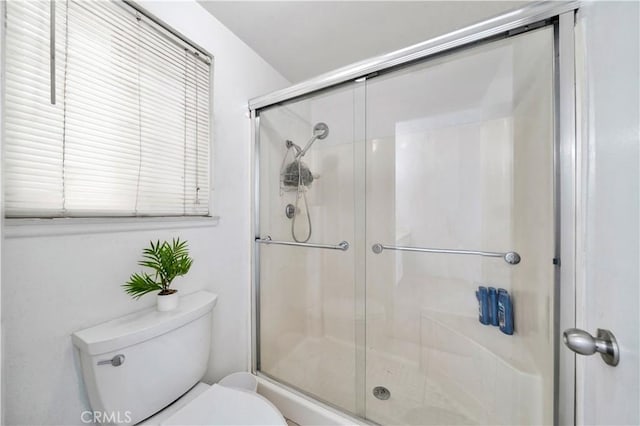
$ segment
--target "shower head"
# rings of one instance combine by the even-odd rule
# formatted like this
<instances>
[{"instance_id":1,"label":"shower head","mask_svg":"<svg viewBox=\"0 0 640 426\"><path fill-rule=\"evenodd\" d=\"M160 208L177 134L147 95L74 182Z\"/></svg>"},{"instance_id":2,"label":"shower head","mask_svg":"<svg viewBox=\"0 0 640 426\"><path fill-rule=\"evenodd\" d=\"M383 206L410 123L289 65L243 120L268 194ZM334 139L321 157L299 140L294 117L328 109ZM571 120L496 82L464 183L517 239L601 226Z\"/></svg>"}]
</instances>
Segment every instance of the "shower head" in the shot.
<instances>
[{"instance_id":1,"label":"shower head","mask_svg":"<svg viewBox=\"0 0 640 426\"><path fill-rule=\"evenodd\" d=\"M304 156L314 143L316 139L324 139L328 136L329 128L327 124L322 122L320 122L313 126L313 135L311 139L310 139L302 150L297 152L295 158L298 159ZM293 145L297 146L292 142Z\"/></svg>"},{"instance_id":2,"label":"shower head","mask_svg":"<svg viewBox=\"0 0 640 426\"><path fill-rule=\"evenodd\" d=\"M329 132L329 128L327 124L323 122L319 122L314 126L313 131L313 135L318 139L324 139L328 136Z\"/></svg>"}]
</instances>

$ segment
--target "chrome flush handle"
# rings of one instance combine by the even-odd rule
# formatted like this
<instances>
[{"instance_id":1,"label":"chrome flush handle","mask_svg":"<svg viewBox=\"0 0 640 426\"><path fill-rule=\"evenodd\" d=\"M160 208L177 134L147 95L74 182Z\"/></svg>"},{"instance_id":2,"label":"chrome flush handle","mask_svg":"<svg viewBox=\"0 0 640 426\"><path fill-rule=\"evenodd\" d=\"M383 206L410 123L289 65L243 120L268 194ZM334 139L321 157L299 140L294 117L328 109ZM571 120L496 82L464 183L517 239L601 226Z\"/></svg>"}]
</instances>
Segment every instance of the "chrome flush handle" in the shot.
<instances>
[{"instance_id":1,"label":"chrome flush handle","mask_svg":"<svg viewBox=\"0 0 640 426\"><path fill-rule=\"evenodd\" d=\"M97 365L105 365L109 364L115 367L117 367L123 364L125 360L125 355L121 354L117 354L119 355L115 355L112 359L99 361L98 360Z\"/></svg>"}]
</instances>

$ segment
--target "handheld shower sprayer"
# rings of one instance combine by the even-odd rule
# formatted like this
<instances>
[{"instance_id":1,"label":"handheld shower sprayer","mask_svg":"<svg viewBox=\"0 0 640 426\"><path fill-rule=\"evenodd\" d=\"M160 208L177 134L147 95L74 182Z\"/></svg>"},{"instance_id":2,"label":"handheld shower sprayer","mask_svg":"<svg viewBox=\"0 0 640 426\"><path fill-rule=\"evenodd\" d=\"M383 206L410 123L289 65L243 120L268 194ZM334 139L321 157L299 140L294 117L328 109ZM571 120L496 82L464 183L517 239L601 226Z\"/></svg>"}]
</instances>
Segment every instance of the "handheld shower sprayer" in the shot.
<instances>
[{"instance_id":1,"label":"handheld shower sprayer","mask_svg":"<svg viewBox=\"0 0 640 426\"><path fill-rule=\"evenodd\" d=\"M281 190L288 190L285 188L290 188L296 190L296 197L295 206L288 207L287 217L292 218L292 226L291 230L294 241L299 242L305 242L309 240L312 232L311 225L311 220L306 197L306 188L310 186L314 178L308 166L300 160L308 151L316 140L321 139L325 139L329 133L329 128L326 123L320 122L314 125L312 136L303 149L291 140L286 140L285 144L287 151L283 160L280 173ZM299 240L296 235L295 230L295 226L298 209L298 202L301 197L304 201L308 226L308 232L304 240ZM293 156L293 162L286 164L287 157L292 149L294 151Z\"/></svg>"}]
</instances>

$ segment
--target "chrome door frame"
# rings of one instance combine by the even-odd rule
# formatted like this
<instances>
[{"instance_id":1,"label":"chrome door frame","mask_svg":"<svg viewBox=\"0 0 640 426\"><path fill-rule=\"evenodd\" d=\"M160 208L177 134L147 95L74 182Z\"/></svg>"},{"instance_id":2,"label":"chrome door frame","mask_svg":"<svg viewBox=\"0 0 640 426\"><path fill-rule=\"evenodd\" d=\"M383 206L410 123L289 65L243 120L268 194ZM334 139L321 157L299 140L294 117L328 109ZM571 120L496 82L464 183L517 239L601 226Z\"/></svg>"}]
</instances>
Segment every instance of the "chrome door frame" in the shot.
<instances>
[{"instance_id":1,"label":"chrome door frame","mask_svg":"<svg viewBox=\"0 0 640 426\"><path fill-rule=\"evenodd\" d=\"M561 14L555 26L555 96L556 110L555 149L554 164L556 175L555 189L556 239L556 270L554 306L554 339L555 343L554 364L554 421L555 425L575 424L575 400L576 396L575 375L575 354L562 348L561 331L576 326L576 250L579 197L579 180L577 159L581 150L576 135L575 40L575 9Z\"/></svg>"},{"instance_id":2,"label":"chrome door frame","mask_svg":"<svg viewBox=\"0 0 640 426\"><path fill-rule=\"evenodd\" d=\"M522 8L511 11L452 32L405 48L352 64L318 76L275 92L254 98L249 100L248 106L250 110L258 110L324 89L363 77L367 76L373 73L426 58L456 48L465 46L536 23L576 10L579 6L580 1L538 1L529 4Z\"/></svg>"},{"instance_id":3,"label":"chrome door frame","mask_svg":"<svg viewBox=\"0 0 640 426\"><path fill-rule=\"evenodd\" d=\"M560 330L575 327L576 257L576 230L580 181L576 159L581 151L576 135L575 46L574 34L576 10L581 6L579 1L545 1L529 4L524 7L412 46L344 67L281 90L252 99L248 103L252 123L253 153L253 220L251 306L251 350L250 369L255 374L261 375L259 362L260 356L259 334L260 328L260 258L259 245L254 240L261 238L259 217L260 195L259 158L260 136L260 110L314 94L367 76L377 72L428 59L433 56L459 48L467 48L481 41L488 41L500 35L510 36L535 27L540 22L554 26L554 166L555 262L554 327L554 424L575 424L575 354L561 350ZM303 393L296 392L312 401L319 402Z\"/></svg>"}]
</instances>

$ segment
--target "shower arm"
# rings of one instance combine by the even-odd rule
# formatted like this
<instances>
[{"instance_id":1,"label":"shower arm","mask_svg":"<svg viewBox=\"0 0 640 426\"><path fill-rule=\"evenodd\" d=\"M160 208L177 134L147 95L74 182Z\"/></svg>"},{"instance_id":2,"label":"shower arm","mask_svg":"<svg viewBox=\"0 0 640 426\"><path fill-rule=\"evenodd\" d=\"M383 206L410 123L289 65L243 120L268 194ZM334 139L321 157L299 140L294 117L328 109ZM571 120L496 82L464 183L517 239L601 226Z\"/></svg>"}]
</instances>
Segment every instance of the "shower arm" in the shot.
<instances>
[{"instance_id":1,"label":"shower arm","mask_svg":"<svg viewBox=\"0 0 640 426\"><path fill-rule=\"evenodd\" d=\"M295 160L302 158L311 147L316 140L318 139L318 135L314 135L307 143L303 149L297 152L296 157L295 155Z\"/></svg>"},{"instance_id":2,"label":"shower arm","mask_svg":"<svg viewBox=\"0 0 640 426\"><path fill-rule=\"evenodd\" d=\"M323 122L319 122L314 125L313 130L313 135L302 150L299 150L299 147L291 142L298 150L294 160L298 160L303 157L317 139L324 139L328 136L329 132L329 128L327 124Z\"/></svg>"}]
</instances>

